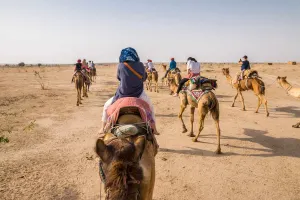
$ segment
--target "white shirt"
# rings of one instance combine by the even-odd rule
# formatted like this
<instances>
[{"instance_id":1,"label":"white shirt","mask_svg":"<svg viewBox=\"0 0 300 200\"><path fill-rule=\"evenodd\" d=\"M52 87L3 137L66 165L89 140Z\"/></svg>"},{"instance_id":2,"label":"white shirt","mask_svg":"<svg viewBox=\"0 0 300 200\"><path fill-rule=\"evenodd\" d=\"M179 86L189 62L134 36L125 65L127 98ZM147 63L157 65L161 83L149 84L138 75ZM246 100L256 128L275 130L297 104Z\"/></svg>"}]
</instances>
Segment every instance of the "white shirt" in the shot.
<instances>
[{"instance_id":1,"label":"white shirt","mask_svg":"<svg viewBox=\"0 0 300 200\"><path fill-rule=\"evenodd\" d=\"M154 69L154 66L152 62L148 62L148 69L150 70Z\"/></svg>"},{"instance_id":2,"label":"white shirt","mask_svg":"<svg viewBox=\"0 0 300 200\"><path fill-rule=\"evenodd\" d=\"M93 67L92 62L89 62L88 65L89 68L92 68Z\"/></svg>"},{"instance_id":3,"label":"white shirt","mask_svg":"<svg viewBox=\"0 0 300 200\"><path fill-rule=\"evenodd\" d=\"M187 71L191 70L189 71L194 74L200 73L200 63L189 60L187 63Z\"/></svg>"}]
</instances>

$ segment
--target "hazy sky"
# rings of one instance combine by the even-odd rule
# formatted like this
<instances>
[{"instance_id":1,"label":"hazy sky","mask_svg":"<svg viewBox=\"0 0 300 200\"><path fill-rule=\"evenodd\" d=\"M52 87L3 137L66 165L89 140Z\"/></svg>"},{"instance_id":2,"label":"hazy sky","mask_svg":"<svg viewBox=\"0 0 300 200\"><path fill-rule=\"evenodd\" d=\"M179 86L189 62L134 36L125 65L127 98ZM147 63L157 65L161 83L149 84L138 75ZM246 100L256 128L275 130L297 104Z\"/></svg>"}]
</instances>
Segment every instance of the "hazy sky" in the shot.
<instances>
[{"instance_id":1,"label":"hazy sky","mask_svg":"<svg viewBox=\"0 0 300 200\"><path fill-rule=\"evenodd\" d=\"M184 61L187 57L192 56L203 62L210 61L224 62L236 61L245 54L249 55L250 61L280 61L295 60L300 61L300 0L174 0L8 0L0 0L0 63L17 63L21 61L28 63L73 63L79 58L85 58L99 62L117 62L121 48L130 46L135 48L143 61L150 57L153 61L168 61L170 57L175 57L179 61Z\"/></svg>"}]
</instances>

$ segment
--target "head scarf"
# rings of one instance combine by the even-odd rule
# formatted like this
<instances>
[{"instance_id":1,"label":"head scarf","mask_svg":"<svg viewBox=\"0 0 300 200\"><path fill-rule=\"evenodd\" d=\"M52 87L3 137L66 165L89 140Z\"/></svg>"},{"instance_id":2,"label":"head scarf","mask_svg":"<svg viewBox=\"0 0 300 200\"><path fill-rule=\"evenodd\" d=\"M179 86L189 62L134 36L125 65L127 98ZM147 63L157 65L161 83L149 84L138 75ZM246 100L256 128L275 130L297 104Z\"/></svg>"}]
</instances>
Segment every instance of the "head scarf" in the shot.
<instances>
[{"instance_id":1,"label":"head scarf","mask_svg":"<svg viewBox=\"0 0 300 200\"><path fill-rule=\"evenodd\" d=\"M119 62L122 63L126 61L139 62L140 60L140 59L135 49L134 49L130 47L126 48L121 51L121 54L119 58Z\"/></svg>"},{"instance_id":2,"label":"head scarf","mask_svg":"<svg viewBox=\"0 0 300 200\"><path fill-rule=\"evenodd\" d=\"M77 62L80 63L81 63L81 59L78 59Z\"/></svg>"}]
</instances>

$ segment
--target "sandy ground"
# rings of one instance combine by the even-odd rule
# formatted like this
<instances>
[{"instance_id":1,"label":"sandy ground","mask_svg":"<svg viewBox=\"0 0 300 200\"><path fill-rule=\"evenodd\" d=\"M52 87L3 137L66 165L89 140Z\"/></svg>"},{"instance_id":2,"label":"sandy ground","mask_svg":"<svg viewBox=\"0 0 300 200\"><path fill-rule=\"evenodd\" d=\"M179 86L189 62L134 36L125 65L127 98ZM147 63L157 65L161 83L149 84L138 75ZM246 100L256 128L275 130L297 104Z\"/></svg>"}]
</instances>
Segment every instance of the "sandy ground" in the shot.
<instances>
[{"instance_id":1,"label":"sandy ground","mask_svg":"<svg viewBox=\"0 0 300 200\"><path fill-rule=\"evenodd\" d=\"M216 92L220 103L222 136L221 140L223 155L215 155L216 145L215 127L212 118L208 117L205 122L205 127L200 137L201 142L193 143L191 139L181 132L181 125L177 115L179 108L179 99L169 96L167 88L161 88L159 93L149 93L156 110L157 123L161 136L157 137L160 147L156 160L156 180L154 196L155 200L242 199L300 199L300 129L294 129L290 126L300 120L300 101L286 95L285 91L274 82L277 76L288 76L288 81L294 84L300 83L299 66L279 65L253 65L258 69L266 84L270 111L270 117L266 119L263 107L258 115L254 113L258 101L251 91L244 94L247 111L243 112L239 100L234 108L230 107L235 92L227 83L221 72L222 64L205 64L202 68L204 76L218 79L219 87ZM76 107L76 94L74 85L70 83L73 67L29 68L0 69L0 135L8 138L10 143L0 143L0 199L72 199L100 199L100 182L98 174L98 159L94 152L94 146L100 124L102 108L106 100L113 95L117 85L115 66L97 66L98 72L97 83L92 85L88 100L84 99L82 106ZM47 89L42 91L33 71L35 70L40 71ZM189 110L185 111L184 118L189 129ZM230 65L233 75L239 67ZM160 78L164 74L159 66Z\"/></svg>"}]
</instances>

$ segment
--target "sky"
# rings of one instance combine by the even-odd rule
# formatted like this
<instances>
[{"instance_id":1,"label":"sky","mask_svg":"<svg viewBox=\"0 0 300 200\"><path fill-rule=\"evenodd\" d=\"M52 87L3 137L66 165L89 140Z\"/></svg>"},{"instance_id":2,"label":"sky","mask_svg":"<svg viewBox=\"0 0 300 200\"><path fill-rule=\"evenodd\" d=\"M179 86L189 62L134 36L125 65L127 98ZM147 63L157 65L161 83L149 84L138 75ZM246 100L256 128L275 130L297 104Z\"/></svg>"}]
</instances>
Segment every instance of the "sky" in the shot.
<instances>
[{"instance_id":1,"label":"sky","mask_svg":"<svg viewBox=\"0 0 300 200\"><path fill-rule=\"evenodd\" d=\"M164 62L173 57L178 61L184 61L191 56L202 62L237 62L243 55L248 55L250 61L257 62L285 62L291 60L300 61L300 0L148 0L8 0L0 0L0 63L18 63L22 61L26 63L74 63L78 58L90 60L97 62L117 62L122 48L131 47L135 48L142 60L151 59L155 62Z\"/></svg>"}]
</instances>

